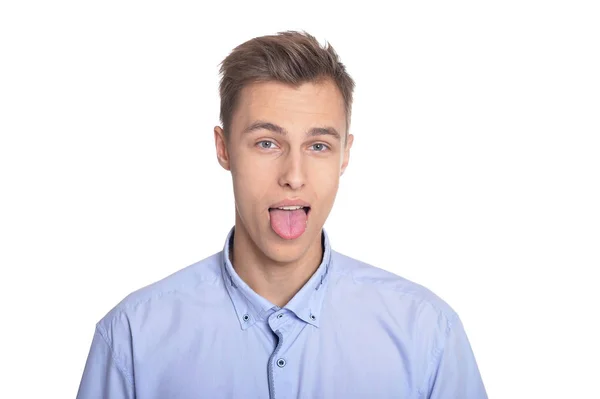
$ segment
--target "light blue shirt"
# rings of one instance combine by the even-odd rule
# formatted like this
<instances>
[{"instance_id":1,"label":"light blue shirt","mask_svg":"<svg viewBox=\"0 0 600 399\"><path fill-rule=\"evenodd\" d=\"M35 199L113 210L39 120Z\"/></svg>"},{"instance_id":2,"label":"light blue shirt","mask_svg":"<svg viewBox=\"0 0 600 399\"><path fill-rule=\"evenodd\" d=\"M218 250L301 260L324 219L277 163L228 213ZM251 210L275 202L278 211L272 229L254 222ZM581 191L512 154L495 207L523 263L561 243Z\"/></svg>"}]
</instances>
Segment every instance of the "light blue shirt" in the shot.
<instances>
[{"instance_id":1,"label":"light blue shirt","mask_svg":"<svg viewBox=\"0 0 600 399\"><path fill-rule=\"evenodd\" d=\"M397 398L482 399L487 397L473 353L459 317L451 307L428 289L396 275L333 251L327 235L323 229L323 258L318 270L285 307L280 308L257 294L238 276L229 259L229 249L233 239L232 228L222 251L129 295L98 322L78 393L78 399L99 398L121 399L264 398Z\"/></svg>"}]
</instances>

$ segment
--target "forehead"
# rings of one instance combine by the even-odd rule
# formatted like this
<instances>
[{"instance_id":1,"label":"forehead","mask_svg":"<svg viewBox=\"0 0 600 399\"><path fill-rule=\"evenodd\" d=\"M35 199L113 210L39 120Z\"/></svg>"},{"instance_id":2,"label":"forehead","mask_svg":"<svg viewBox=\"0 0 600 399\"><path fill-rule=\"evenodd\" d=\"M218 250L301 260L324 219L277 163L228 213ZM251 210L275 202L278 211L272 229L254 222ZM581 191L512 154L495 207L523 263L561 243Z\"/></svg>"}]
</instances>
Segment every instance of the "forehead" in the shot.
<instances>
[{"instance_id":1,"label":"forehead","mask_svg":"<svg viewBox=\"0 0 600 399\"><path fill-rule=\"evenodd\" d=\"M337 86L330 80L325 80L318 82L307 82L296 87L278 82L271 81L252 83L244 87L241 91L236 111L233 116L232 125L232 131L243 129L255 121L260 120L266 121L286 127L291 131L298 129L305 129L321 125L333 126L340 132L345 132L345 110L343 98Z\"/></svg>"}]
</instances>

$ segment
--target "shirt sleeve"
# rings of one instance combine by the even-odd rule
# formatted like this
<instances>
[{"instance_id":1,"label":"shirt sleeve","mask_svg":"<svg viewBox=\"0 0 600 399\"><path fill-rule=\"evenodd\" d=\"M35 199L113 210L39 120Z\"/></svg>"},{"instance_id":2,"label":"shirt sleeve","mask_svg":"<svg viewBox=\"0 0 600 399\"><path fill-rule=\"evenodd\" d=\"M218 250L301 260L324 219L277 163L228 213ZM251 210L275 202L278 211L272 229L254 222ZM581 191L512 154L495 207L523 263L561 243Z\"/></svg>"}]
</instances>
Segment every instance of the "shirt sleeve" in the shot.
<instances>
[{"instance_id":1,"label":"shirt sleeve","mask_svg":"<svg viewBox=\"0 0 600 399\"><path fill-rule=\"evenodd\" d=\"M453 321L448 327L443 347L437 351L432 364L432 371L427 383L426 399L488 399L487 394L471 347L460 318L456 314Z\"/></svg>"},{"instance_id":2,"label":"shirt sleeve","mask_svg":"<svg viewBox=\"0 0 600 399\"><path fill-rule=\"evenodd\" d=\"M93 339L76 399L108 398L113 399L134 399L135 395L132 380L130 375L118 361L105 335L103 335L99 327L97 326Z\"/></svg>"}]
</instances>

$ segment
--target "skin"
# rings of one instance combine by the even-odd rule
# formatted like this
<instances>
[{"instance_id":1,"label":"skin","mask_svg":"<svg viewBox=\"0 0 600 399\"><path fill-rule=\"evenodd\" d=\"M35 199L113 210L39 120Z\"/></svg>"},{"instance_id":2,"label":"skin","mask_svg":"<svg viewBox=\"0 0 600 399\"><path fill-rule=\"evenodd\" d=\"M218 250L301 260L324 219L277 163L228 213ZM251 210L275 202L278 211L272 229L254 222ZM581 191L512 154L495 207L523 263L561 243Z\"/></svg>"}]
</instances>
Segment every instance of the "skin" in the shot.
<instances>
[{"instance_id":1,"label":"skin","mask_svg":"<svg viewBox=\"0 0 600 399\"><path fill-rule=\"evenodd\" d=\"M234 242L231 261L237 273L256 293L282 308L296 294L315 272L322 259L321 230L333 206L338 189L340 177L346 169L354 137L347 134L346 119L343 97L335 84L329 79L317 82L308 82L296 87L272 81L249 84L241 90L238 105L233 114L229 137L225 137L223 129L217 125L213 130L218 161L232 176L236 209ZM307 201L311 206L306 230L298 239L288 240L279 237L270 226L269 206L286 199ZM320 129L307 135L313 128L329 128L338 132L339 138ZM270 123L249 130L257 122Z\"/></svg>"}]
</instances>

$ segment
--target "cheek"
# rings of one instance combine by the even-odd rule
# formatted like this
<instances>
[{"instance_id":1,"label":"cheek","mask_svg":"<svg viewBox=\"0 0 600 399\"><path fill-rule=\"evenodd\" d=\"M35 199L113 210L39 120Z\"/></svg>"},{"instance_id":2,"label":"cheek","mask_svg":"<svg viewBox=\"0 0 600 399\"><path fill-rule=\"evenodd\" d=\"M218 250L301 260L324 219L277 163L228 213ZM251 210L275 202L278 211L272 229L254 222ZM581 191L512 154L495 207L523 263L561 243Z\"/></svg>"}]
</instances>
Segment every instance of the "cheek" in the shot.
<instances>
[{"instance_id":1,"label":"cheek","mask_svg":"<svg viewBox=\"0 0 600 399\"><path fill-rule=\"evenodd\" d=\"M260 193L265 191L269 185L271 185L275 178L274 173L277 169L272 166L266 167L257 162L253 162L245 163L241 162L233 168L232 166L232 177L234 180L234 185L244 189L246 191Z\"/></svg>"},{"instance_id":2,"label":"cheek","mask_svg":"<svg viewBox=\"0 0 600 399\"><path fill-rule=\"evenodd\" d=\"M238 156L231 165L231 169L235 199L239 209L250 209L258 207L263 203L266 196L273 177L273 168L266 167L255 159L250 159L250 157Z\"/></svg>"},{"instance_id":3,"label":"cheek","mask_svg":"<svg viewBox=\"0 0 600 399\"><path fill-rule=\"evenodd\" d=\"M332 202L337 192L339 184L339 169L332 167L326 168L322 167L317 170L315 170L311 177L311 184L320 200L326 202Z\"/></svg>"}]
</instances>

